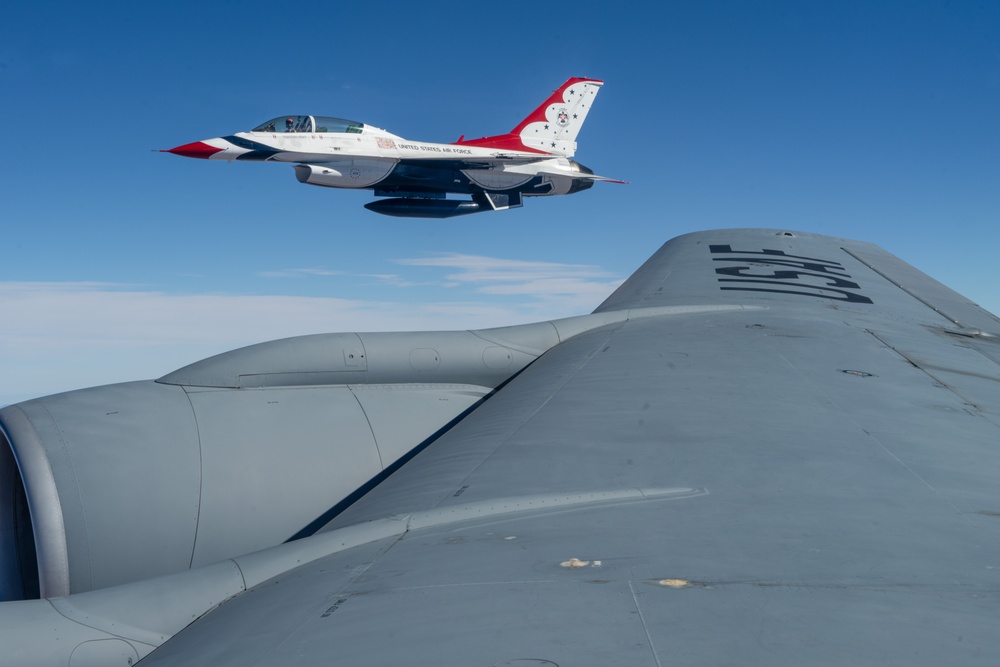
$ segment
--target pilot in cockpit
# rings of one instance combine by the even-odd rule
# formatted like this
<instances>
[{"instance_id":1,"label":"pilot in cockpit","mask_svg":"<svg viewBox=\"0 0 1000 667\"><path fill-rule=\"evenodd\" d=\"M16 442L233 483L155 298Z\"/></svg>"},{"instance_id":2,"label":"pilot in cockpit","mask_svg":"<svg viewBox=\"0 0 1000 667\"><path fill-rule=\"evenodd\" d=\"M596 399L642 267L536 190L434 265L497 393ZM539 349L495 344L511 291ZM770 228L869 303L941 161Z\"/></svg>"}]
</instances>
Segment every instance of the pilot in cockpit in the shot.
<instances>
[{"instance_id":1,"label":"pilot in cockpit","mask_svg":"<svg viewBox=\"0 0 1000 667\"><path fill-rule=\"evenodd\" d=\"M285 132L295 132L295 122L293 118L290 117L285 120Z\"/></svg>"}]
</instances>

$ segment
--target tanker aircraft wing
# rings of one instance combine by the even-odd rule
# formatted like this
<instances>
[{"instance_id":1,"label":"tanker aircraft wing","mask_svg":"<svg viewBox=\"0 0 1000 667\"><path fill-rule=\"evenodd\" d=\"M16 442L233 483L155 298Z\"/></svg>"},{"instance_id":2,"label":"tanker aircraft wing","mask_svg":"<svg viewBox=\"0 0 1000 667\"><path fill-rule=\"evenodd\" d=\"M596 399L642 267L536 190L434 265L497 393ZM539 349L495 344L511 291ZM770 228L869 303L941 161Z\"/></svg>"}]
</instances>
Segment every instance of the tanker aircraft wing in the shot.
<instances>
[{"instance_id":1,"label":"tanker aircraft wing","mask_svg":"<svg viewBox=\"0 0 1000 667\"><path fill-rule=\"evenodd\" d=\"M68 652L142 657L144 665L434 664L523 667L561 665L994 664L1000 648L1000 320L874 245L804 233L757 229L698 232L669 241L590 316L474 334L489 346L468 357L507 370L471 412L403 456L395 467L313 521L294 541L176 574L53 599L0 605L1 664L65 664ZM328 428L323 401L307 399L308 386L278 393L256 366L240 376L240 355L185 368L160 382L184 387L202 429L223 429L208 408L253 424L240 431L241 445L267 419L237 412L237 395L256 395L258 411L274 410L269 401L303 401L292 413L303 421L269 445L289 455L305 428ZM412 340L400 358L425 369L423 383L448 364L451 347ZM242 497L223 532L260 523L267 504ZM42 399L51 410L35 423L67 418L66 400ZM235 457L226 463L254 480L254 463ZM264 467L276 480L286 462L279 453ZM115 407L87 394L100 420ZM282 492L307 495L323 484L302 484ZM0 413L15 446L12 407ZM71 423L58 426L65 447L72 448ZM319 478L338 476L334 465L315 471ZM379 347L367 343L369 373ZM242 389L232 378L254 376ZM396 411L392 424L411 418Z\"/></svg>"},{"instance_id":2,"label":"tanker aircraft wing","mask_svg":"<svg viewBox=\"0 0 1000 667\"><path fill-rule=\"evenodd\" d=\"M366 204L366 209L392 216L441 218L522 206L524 197L570 194L590 188L596 181L624 182L595 175L593 171L573 160L577 146L576 138L604 81L577 77L568 79L509 133L467 140L463 136L451 144L411 141L368 124L339 118L305 115L282 116L264 122L250 131L189 143L164 151L187 157L230 161L293 162L296 178L303 183L325 187L373 190L376 196L391 197ZM447 198L448 194L466 195L470 198Z\"/></svg>"}]
</instances>

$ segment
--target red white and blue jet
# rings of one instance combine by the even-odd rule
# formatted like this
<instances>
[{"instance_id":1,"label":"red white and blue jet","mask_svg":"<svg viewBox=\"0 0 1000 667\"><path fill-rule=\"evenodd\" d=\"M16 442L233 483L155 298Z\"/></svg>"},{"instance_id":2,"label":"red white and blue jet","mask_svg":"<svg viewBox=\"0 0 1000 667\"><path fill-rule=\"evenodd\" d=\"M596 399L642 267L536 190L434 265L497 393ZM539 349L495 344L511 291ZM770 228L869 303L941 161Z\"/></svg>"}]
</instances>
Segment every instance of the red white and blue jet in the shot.
<instances>
[{"instance_id":1,"label":"red white and blue jet","mask_svg":"<svg viewBox=\"0 0 1000 667\"><path fill-rule=\"evenodd\" d=\"M378 197L390 197L366 204L366 209L392 216L441 218L521 206L524 197L572 194L591 187L595 181L622 182L595 175L593 171L571 159L577 148L576 139L603 81L584 78L570 78L508 134L458 141L448 144L411 141L364 123L337 118L303 115L281 116L261 124L247 132L190 143L164 151L182 156L214 160L261 161L294 163L296 178L303 183L328 187L373 190ZM447 199L448 193L470 195L472 199Z\"/></svg>"}]
</instances>

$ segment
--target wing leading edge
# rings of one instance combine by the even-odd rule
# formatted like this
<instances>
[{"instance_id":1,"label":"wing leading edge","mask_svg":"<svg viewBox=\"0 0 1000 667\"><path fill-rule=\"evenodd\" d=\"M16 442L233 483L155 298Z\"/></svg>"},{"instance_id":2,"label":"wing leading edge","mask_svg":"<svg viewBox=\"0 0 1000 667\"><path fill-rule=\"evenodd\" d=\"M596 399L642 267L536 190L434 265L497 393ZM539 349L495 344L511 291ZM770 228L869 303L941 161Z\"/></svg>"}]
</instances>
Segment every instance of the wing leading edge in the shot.
<instances>
[{"instance_id":1,"label":"wing leading edge","mask_svg":"<svg viewBox=\"0 0 1000 667\"><path fill-rule=\"evenodd\" d=\"M656 317L614 317L549 349L481 406L312 537L280 548L302 550L282 563L303 563L276 576L260 567L257 583L179 632L144 659L149 665L273 665L337 660L356 665L408 662L462 664L665 664L681 656L690 664L860 663L989 664L1000 648L995 632L1000 544L1000 360L998 319L872 245L813 235L762 230L723 230L679 237L664 246L596 311L607 314L638 308L663 308ZM270 560L262 553L239 564L248 573Z\"/></svg>"}]
</instances>

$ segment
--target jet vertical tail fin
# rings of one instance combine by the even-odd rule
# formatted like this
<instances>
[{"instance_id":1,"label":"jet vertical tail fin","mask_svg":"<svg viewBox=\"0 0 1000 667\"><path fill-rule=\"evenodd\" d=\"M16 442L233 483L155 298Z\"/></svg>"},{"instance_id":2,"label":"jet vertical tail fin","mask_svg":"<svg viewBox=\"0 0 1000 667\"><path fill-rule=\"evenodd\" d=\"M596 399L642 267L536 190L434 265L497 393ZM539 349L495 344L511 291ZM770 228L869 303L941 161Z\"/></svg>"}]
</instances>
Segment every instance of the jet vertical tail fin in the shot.
<instances>
[{"instance_id":1,"label":"jet vertical tail fin","mask_svg":"<svg viewBox=\"0 0 1000 667\"><path fill-rule=\"evenodd\" d=\"M604 81L582 78L570 78L510 133L519 137L525 146L571 158L576 152L576 138Z\"/></svg>"},{"instance_id":2,"label":"jet vertical tail fin","mask_svg":"<svg viewBox=\"0 0 1000 667\"><path fill-rule=\"evenodd\" d=\"M598 91L604 82L599 80L575 77L568 80L508 134L471 140L458 140L457 144L521 151L548 153L571 158L576 152L576 138L589 112Z\"/></svg>"}]
</instances>

